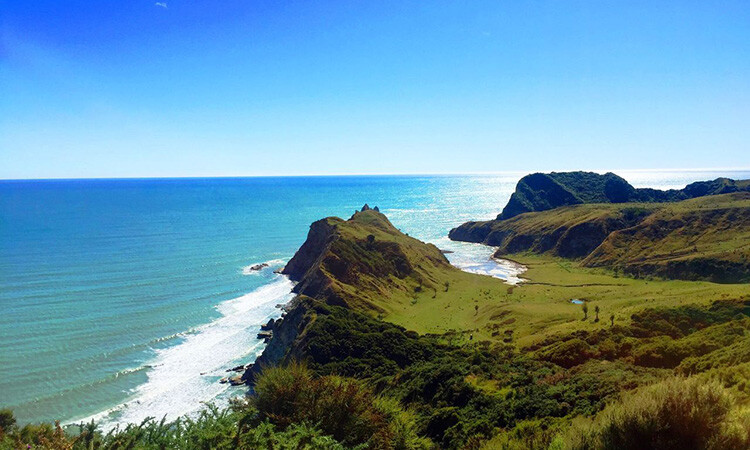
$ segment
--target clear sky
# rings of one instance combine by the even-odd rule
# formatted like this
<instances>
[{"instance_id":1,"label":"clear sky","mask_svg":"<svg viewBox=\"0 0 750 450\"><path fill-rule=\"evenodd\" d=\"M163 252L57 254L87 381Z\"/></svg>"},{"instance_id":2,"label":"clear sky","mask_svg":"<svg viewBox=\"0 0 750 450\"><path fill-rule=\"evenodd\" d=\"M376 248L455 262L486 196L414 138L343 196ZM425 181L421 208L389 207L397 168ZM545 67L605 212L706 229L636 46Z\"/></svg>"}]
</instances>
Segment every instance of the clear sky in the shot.
<instances>
[{"instance_id":1,"label":"clear sky","mask_svg":"<svg viewBox=\"0 0 750 450\"><path fill-rule=\"evenodd\" d=\"M266 175L366 173L442 173L592 169L750 167L750 1L736 1L504 1L346 0L338 1L68 0L0 1L0 178Z\"/></svg>"}]
</instances>

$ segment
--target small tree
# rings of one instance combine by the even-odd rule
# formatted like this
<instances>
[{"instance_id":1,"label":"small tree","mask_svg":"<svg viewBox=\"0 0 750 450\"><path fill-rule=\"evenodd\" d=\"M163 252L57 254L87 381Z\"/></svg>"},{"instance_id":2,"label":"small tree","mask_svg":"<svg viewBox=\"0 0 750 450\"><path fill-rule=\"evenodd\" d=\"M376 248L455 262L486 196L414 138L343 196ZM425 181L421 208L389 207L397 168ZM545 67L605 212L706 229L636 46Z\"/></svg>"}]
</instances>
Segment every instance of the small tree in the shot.
<instances>
[{"instance_id":1,"label":"small tree","mask_svg":"<svg viewBox=\"0 0 750 450\"><path fill-rule=\"evenodd\" d=\"M599 318L600 308L598 305L596 305L594 311L595 309L595 322L599 322Z\"/></svg>"},{"instance_id":2,"label":"small tree","mask_svg":"<svg viewBox=\"0 0 750 450\"><path fill-rule=\"evenodd\" d=\"M588 316L588 306L586 302L585 301L582 305L582 309L584 316L582 320L585 321L587 320Z\"/></svg>"}]
</instances>

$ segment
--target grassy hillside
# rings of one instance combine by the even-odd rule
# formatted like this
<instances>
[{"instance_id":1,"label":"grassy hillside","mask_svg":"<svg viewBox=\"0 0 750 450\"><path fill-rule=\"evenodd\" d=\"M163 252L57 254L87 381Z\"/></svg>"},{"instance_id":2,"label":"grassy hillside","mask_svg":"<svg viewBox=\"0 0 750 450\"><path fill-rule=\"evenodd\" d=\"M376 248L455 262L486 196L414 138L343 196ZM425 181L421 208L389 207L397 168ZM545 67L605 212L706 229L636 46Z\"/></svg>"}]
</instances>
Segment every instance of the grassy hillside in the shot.
<instances>
[{"instance_id":1,"label":"grassy hillside","mask_svg":"<svg viewBox=\"0 0 750 450\"><path fill-rule=\"evenodd\" d=\"M724 299L737 299L750 295L747 284L720 284L702 281L639 279L621 275L607 269L582 267L576 262L552 256L526 253L508 255L528 268L524 275L526 282L485 299L480 298L479 319L472 323L466 323L466 327L480 326L480 334L500 332L496 337L512 333L515 342L522 347L528 346L552 336L584 330L600 329L610 325L610 316L615 314L615 324L628 325L632 316L645 308L673 308L690 304L705 305ZM581 320L584 316L581 304L571 303L573 299L585 301L589 309L588 321ZM596 306L600 309L600 322L594 322Z\"/></svg>"},{"instance_id":2,"label":"grassy hillside","mask_svg":"<svg viewBox=\"0 0 750 450\"><path fill-rule=\"evenodd\" d=\"M606 266L616 268L628 273L642 276L650 274L672 278L693 279L708 279L723 282L750 282L750 193L738 193L687 200L659 208L635 226L611 233L582 263L587 266Z\"/></svg>"},{"instance_id":3,"label":"grassy hillside","mask_svg":"<svg viewBox=\"0 0 750 450\"><path fill-rule=\"evenodd\" d=\"M593 267L603 266L640 276L654 275L671 278L695 280L702 279L723 282L750 282L750 192L708 196L679 202L658 204L638 203L608 204L591 204L563 207L548 211L522 214L507 220L467 223L451 232L451 239L470 240L484 236L483 243L498 247L497 255L528 251L572 258L581 258L583 265Z\"/></svg>"},{"instance_id":4,"label":"grassy hillside","mask_svg":"<svg viewBox=\"0 0 750 450\"><path fill-rule=\"evenodd\" d=\"M750 190L750 180L734 180L726 178L719 178L709 181L695 182L679 190L674 189L665 191L646 188L635 188L622 178L612 173L601 174L590 172L569 172L535 173L523 177L517 184L516 188L509 201L497 219L505 220L527 212L544 211L568 205L595 203L657 202L671 202L711 195L716 195Z\"/></svg>"},{"instance_id":5,"label":"grassy hillside","mask_svg":"<svg viewBox=\"0 0 750 450\"><path fill-rule=\"evenodd\" d=\"M294 280L298 282L294 291L315 299L369 313L398 316L408 314L418 302L428 303L434 299L446 297L446 291L452 296L458 291L469 297L480 295L481 291L493 288L497 290L503 289L503 282L494 278L466 273L452 266L438 248L431 244L424 243L401 232L393 226L383 214L373 210L356 212L349 220L331 217L312 224L307 240L284 270ZM468 311L473 306L455 304L456 308L466 306Z\"/></svg>"}]
</instances>

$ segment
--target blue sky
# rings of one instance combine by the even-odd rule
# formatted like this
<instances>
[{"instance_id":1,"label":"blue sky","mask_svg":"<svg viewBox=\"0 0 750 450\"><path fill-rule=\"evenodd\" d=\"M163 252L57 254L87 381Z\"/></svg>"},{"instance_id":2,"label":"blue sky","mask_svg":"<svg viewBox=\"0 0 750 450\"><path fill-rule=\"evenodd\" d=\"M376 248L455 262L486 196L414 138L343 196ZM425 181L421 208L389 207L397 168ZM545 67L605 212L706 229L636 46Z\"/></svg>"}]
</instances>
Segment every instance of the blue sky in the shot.
<instances>
[{"instance_id":1,"label":"blue sky","mask_svg":"<svg viewBox=\"0 0 750 450\"><path fill-rule=\"evenodd\" d=\"M445 173L587 169L750 167L750 4L746 1L407 1L238 1L164 0L163 4L142 0L3 1L0 5L0 178L190 176L373 173Z\"/></svg>"}]
</instances>

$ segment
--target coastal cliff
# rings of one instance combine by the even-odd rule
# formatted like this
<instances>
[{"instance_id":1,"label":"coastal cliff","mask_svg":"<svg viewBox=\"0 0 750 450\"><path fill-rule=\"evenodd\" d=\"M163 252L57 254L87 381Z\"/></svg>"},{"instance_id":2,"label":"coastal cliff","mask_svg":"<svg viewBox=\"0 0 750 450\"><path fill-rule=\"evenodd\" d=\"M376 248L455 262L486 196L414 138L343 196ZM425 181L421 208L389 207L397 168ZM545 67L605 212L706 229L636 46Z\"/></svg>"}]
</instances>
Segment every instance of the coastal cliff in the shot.
<instances>
[{"instance_id":1,"label":"coastal cliff","mask_svg":"<svg viewBox=\"0 0 750 450\"><path fill-rule=\"evenodd\" d=\"M657 209L633 226L613 231L589 254L581 261L584 267L609 267L638 277L651 276L689 280L705 280L723 283L750 283L750 192L737 193L689 200Z\"/></svg>"}]
</instances>

